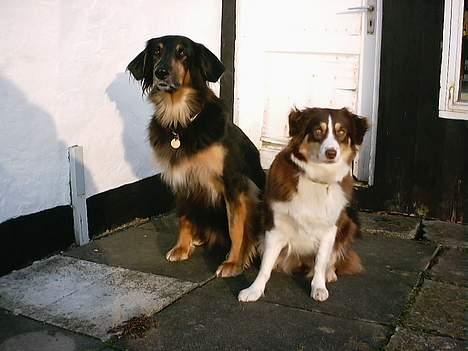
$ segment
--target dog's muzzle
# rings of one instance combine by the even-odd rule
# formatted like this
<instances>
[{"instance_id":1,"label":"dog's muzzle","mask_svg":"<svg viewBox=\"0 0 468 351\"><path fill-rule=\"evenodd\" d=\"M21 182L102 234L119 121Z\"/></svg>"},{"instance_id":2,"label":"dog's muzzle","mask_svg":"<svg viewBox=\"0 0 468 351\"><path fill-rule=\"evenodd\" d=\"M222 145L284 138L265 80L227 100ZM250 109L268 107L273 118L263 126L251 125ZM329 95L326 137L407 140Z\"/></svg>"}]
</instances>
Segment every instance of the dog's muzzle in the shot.
<instances>
[{"instance_id":1,"label":"dog's muzzle","mask_svg":"<svg viewBox=\"0 0 468 351\"><path fill-rule=\"evenodd\" d=\"M178 89L180 86L180 84L175 82L171 79L170 73L167 69L161 68L159 68L154 71L154 79L156 87L160 90L165 91L172 91Z\"/></svg>"}]
</instances>

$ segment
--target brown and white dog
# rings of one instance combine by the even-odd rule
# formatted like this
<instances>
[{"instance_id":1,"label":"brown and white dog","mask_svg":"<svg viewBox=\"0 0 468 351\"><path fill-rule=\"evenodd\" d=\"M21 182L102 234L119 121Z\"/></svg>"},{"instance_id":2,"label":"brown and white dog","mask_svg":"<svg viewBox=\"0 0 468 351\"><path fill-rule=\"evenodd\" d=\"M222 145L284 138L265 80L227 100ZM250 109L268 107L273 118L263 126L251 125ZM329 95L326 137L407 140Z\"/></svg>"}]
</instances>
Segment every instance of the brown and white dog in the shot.
<instances>
[{"instance_id":1,"label":"brown and white dog","mask_svg":"<svg viewBox=\"0 0 468 351\"><path fill-rule=\"evenodd\" d=\"M266 230L261 267L257 277L250 287L241 291L238 296L239 300L245 302L258 300L264 292L265 286L274 268L288 273L305 269L313 277L311 285L311 297L318 301L325 301L329 295L325 282L337 281L337 274L349 274L361 272L362 267L359 257L350 247L353 238L358 232L358 225L347 215L347 207L351 198L353 183L351 172L351 165L368 127L367 120L351 113L346 109L337 110L333 109L309 108L299 111L294 109L289 116L289 131L291 139L287 147L278 154L273 162L268 175L265 198L266 204Z\"/></svg>"}]
</instances>

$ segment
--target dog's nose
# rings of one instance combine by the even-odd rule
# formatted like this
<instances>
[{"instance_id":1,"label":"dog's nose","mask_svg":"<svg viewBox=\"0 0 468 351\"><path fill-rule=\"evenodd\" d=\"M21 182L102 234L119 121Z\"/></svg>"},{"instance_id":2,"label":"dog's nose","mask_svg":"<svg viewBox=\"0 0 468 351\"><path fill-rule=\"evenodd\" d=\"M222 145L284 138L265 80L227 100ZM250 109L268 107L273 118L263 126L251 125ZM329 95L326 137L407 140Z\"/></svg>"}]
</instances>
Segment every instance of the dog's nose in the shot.
<instances>
[{"instance_id":1,"label":"dog's nose","mask_svg":"<svg viewBox=\"0 0 468 351\"><path fill-rule=\"evenodd\" d=\"M156 70L155 74L158 79L162 80L166 78L169 74L169 73L166 69L162 68L160 68Z\"/></svg>"},{"instance_id":2,"label":"dog's nose","mask_svg":"<svg viewBox=\"0 0 468 351\"><path fill-rule=\"evenodd\" d=\"M336 157L337 153L336 149L330 148L325 151L325 157L326 155L327 159L332 160Z\"/></svg>"}]
</instances>

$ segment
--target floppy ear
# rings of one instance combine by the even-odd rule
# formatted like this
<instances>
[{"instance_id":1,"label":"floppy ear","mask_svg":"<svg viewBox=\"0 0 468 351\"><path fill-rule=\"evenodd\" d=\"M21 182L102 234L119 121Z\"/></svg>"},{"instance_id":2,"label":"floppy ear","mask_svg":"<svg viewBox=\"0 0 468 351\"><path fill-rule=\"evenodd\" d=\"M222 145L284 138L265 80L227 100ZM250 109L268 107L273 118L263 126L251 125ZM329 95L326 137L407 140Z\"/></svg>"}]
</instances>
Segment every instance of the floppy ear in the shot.
<instances>
[{"instance_id":1,"label":"floppy ear","mask_svg":"<svg viewBox=\"0 0 468 351\"><path fill-rule=\"evenodd\" d=\"M215 82L219 79L223 72L224 72L225 68L221 61L208 49L202 44L197 44L197 46L199 53L202 74L204 79L210 82Z\"/></svg>"},{"instance_id":2,"label":"floppy ear","mask_svg":"<svg viewBox=\"0 0 468 351\"><path fill-rule=\"evenodd\" d=\"M363 141L364 136L369 127L368 119L364 117L360 117L354 114L350 114L353 122L354 128L354 143L357 145L361 145Z\"/></svg>"},{"instance_id":3,"label":"floppy ear","mask_svg":"<svg viewBox=\"0 0 468 351\"><path fill-rule=\"evenodd\" d=\"M145 49L139 54L128 64L127 69L135 79L139 81L143 79L144 78L146 59L146 49Z\"/></svg>"},{"instance_id":4,"label":"floppy ear","mask_svg":"<svg viewBox=\"0 0 468 351\"><path fill-rule=\"evenodd\" d=\"M289 137L293 137L301 133L304 128L304 122L303 124L304 115L303 111L298 110L295 106L290 112L288 117L289 125Z\"/></svg>"},{"instance_id":5,"label":"floppy ear","mask_svg":"<svg viewBox=\"0 0 468 351\"><path fill-rule=\"evenodd\" d=\"M152 56L147 54L147 47L139 54L128 64L127 69L136 80L141 82L143 93L145 93L152 87L153 83L153 75L152 71L153 67Z\"/></svg>"}]
</instances>

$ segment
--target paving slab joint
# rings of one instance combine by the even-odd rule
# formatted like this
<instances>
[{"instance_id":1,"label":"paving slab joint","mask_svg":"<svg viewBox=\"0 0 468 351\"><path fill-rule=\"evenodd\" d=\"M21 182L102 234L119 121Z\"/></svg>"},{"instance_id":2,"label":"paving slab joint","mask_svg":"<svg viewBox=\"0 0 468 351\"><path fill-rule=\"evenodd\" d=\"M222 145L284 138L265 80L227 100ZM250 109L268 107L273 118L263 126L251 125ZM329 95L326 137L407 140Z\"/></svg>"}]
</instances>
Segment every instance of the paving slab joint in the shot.
<instances>
[{"instance_id":1,"label":"paving slab joint","mask_svg":"<svg viewBox=\"0 0 468 351\"><path fill-rule=\"evenodd\" d=\"M442 252L442 245L438 245L435 250L428 262L424 268L421 272L419 272L417 281L415 285L409 294L408 299L402 311L398 317L391 334L387 340L386 346L388 346L391 338L395 333L398 327L401 328L408 328L404 325L403 321L410 312L412 307L416 301L416 299L419 294L421 290L427 274L428 270L437 263L438 258Z\"/></svg>"}]
</instances>

